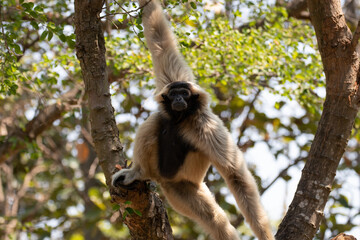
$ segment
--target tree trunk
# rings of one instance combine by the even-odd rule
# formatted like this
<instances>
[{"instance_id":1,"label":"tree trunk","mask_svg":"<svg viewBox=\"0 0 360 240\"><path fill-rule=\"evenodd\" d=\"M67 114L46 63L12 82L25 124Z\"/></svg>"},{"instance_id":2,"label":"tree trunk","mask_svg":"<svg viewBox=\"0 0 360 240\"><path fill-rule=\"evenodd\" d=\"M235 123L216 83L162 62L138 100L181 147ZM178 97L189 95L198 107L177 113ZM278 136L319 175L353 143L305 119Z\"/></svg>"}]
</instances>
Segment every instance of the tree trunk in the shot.
<instances>
[{"instance_id":1,"label":"tree trunk","mask_svg":"<svg viewBox=\"0 0 360 240\"><path fill-rule=\"evenodd\" d=\"M125 190L111 188L111 176L115 169L115 165L120 162L124 165L124 158L122 150L122 146L119 140L119 133L115 121L114 114L114 110L111 104L108 79L106 71L105 48L105 43L102 28L102 24L99 16L101 12L104 1L102 0L85 1L81 0L75 0L75 22L76 44L77 56L80 62L86 91L88 97L90 113L91 133L100 165L105 175L107 184L111 189L113 200L120 205L120 211L122 214L130 208L141 212L141 217L135 214L128 214L124 221L129 228L132 238L137 240L146 239L172 239L172 233L164 207L161 201L156 193L149 191L147 184L143 182L137 184L133 190ZM131 204L124 204L127 200L131 200Z\"/></svg>"},{"instance_id":2,"label":"tree trunk","mask_svg":"<svg viewBox=\"0 0 360 240\"><path fill-rule=\"evenodd\" d=\"M358 41L358 32L353 37L346 24L339 0L331 0L327 1L319 0L309 0L308 3L311 19L314 26L326 78L326 97L321 118L304 169L293 200L286 215L280 225L276 236L276 240L291 239L312 239L316 233L323 215L323 211L329 195L339 162L345 150L357 114L359 110L358 74L359 70L359 59L355 49Z\"/></svg>"}]
</instances>

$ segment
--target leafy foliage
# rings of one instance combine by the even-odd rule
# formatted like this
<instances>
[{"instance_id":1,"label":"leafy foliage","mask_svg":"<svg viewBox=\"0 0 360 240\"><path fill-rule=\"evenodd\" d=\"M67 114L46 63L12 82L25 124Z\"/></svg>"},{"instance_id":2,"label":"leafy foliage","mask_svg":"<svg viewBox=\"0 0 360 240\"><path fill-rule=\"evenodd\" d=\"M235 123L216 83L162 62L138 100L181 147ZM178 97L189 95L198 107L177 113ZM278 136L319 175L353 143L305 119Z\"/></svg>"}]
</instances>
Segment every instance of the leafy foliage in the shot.
<instances>
[{"instance_id":1,"label":"leafy foliage","mask_svg":"<svg viewBox=\"0 0 360 240\"><path fill-rule=\"evenodd\" d=\"M6 162L0 164L0 233L11 237L69 239L128 239L127 230L118 221L117 207L111 205L109 195L92 146L88 120L87 98L83 94L80 68L74 54L74 37L72 23L72 1L20 1L6 0L2 2L0 50L1 57L0 88L0 142L11 142L11 148L18 150L7 155ZM218 114L229 128L246 156L261 146L265 146L272 160L258 160L249 162L252 171L258 181L261 190L270 195L275 187L272 180L280 184L294 184L298 167L307 156L321 111L324 94L324 78L313 29L309 23L289 18L285 9L269 5L264 1L226 1L225 6L206 1L171 1L165 7L178 40L181 51L192 68L199 83L211 93L213 111ZM141 22L141 11L135 3L127 1L109 2L100 18L104 19L109 79L121 140L125 147L127 157L131 160L133 140L137 126L143 122L156 107L151 97L154 86L151 57L146 49ZM339 232L358 228L356 222L359 206L355 204L346 188L349 176L353 179L359 179L359 131L354 130L353 137L339 169L339 175L326 212L326 220L319 233L319 239L324 239ZM235 225L243 235L251 235L235 207L223 182L215 169L209 169L206 180L219 203L227 212ZM23 136L17 132L26 132L27 124L49 106L62 103L66 106L59 120L54 121L50 128L34 139ZM175 235L184 239L196 239L202 231L192 222L169 209L169 214ZM275 172L264 174L260 166L275 165ZM65 93L76 88L80 89L75 98L68 99ZM129 208L127 213L141 215L137 210ZM6 203L18 199L18 207ZM281 216L273 220L275 227ZM360 125L357 119L355 129Z\"/></svg>"}]
</instances>

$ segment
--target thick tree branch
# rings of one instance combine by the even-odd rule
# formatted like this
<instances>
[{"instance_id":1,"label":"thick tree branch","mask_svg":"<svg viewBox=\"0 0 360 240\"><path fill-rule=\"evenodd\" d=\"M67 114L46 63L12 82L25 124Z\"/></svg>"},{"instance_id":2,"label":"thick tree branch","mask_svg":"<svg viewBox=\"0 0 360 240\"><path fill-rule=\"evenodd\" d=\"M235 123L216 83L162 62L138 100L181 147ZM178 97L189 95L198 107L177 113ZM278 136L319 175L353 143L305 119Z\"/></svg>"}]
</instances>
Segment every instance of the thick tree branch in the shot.
<instances>
[{"instance_id":1,"label":"thick tree branch","mask_svg":"<svg viewBox=\"0 0 360 240\"><path fill-rule=\"evenodd\" d=\"M323 211L332 187L338 165L347 145L355 119L359 110L358 85L359 58L351 43L352 35L346 24L339 0L309 0L308 4L312 22L314 26L326 77L326 97L321 118L300 180L293 200L285 217L281 223L275 239L312 239L319 227L320 222L323 218Z\"/></svg>"},{"instance_id":2,"label":"thick tree branch","mask_svg":"<svg viewBox=\"0 0 360 240\"><path fill-rule=\"evenodd\" d=\"M62 101L51 105L47 106L43 109L30 121L26 125L24 130L18 128L8 135L5 141L1 143L0 148L0 163L4 162L8 157L22 150L25 146L25 140L33 140L39 135L52 125L54 121L60 118L64 112L68 110L71 103L75 98L80 91L81 90L76 87L71 90L62 96Z\"/></svg>"},{"instance_id":3,"label":"thick tree branch","mask_svg":"<svg viewBox=\"0 0 360 240\"><path fill-rule=\"evenodd\" d=\"M292 0L288 2L287 2L283 0L277 0L276 3L277 6L285 7L288 13L288 17L293 17L299 19L308 20L310 19L310 15L307 9L307 1L305 0ZM241 33L244 29L248 29L253 27L258 28L260 28L264 26L267 21L268 23L267 19L263 18L258 20L254 23L246 23L240 26L238 29Z\"/></svg>"},{"instance_id":4,"label":"thick tree branch","mask_svg":"<svg viewBox=\"0 0 360 240\"><path fill-rule=\"evenodd\" d=\"M124 167L124 158L122 150L122 146L119 140L119 133L115 121L114 114L114 110L111 104L108 76L106 69L105 50L105 45L102 24L100 15L104 1L100 0L89 1L75 0L75 23L76 45L77 56L80 62L89 104L90 113L91 133L97 155L111 193L114 201L120 205L120 210L122 214L127 210L124 209L130 207L133 209L141 212L141 217L135 214L127 215L124 221L127 225L130 231L132 238L138 240L144 239L148 240L153 239L173 239L171 230L164 207L158 195L150 190L145 182L139 182L131 187L133 189L116 189L111 187L111 176L115 169L115 165L121 162ZM131 201L131 204L125 205L126 201Z\"/></svg>"},{"instance_id":5,"label":"thick tree branch","mask_svg":"<svg viewBox=\"0 0 360 240\"><path fill-rule=\"evenodd\" d=\"M307 1L305 0L292 0L287 4L286 8L290 17L293 17L299 19L303 19L308 20L310 19L310 15L307 8Z\"/></svg>"},{"instance_id":6,"label":"thick tree branch","mask_svg":"<svg viewBox=\"0 0 360 240\"><path fill-rule=\"evenodd\" d=\"M351 46L353 49L354 51L358 45L358 43L360 36L360 22L359 20L355 31L353 35L353 38L351 42Z\"/></svg>"},{"instance_id":7,"label":"thick tree branch","mask_svg":"<svg viewBox=\"0 0 360 240\"><path fill-rule=\"evenodd\" d=\"M308 10L307 0L291 0L287 2L283 0L277 0L276 3L277 6L282 6L286 7L289 17L293 17L298 19L309 20L310 20L310 14ZM356 13L357 9L356 0L346 0L344 3L343 10L345 14L345 17L346 21L351 29L353 29L356 25L358 20L357 19L358 17Z\"/></svg>"}]
</instances>

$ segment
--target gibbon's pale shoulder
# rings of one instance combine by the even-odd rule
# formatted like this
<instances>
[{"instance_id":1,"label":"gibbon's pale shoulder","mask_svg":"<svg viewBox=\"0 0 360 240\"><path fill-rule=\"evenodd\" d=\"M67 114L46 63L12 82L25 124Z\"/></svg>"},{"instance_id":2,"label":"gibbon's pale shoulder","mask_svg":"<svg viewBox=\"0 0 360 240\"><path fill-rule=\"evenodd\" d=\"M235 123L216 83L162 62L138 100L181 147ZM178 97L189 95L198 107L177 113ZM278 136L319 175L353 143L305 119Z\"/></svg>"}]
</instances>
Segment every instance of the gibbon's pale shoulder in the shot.
<instances>
[{"instance_id":1,"label":"gibbon's pale shoulder","mask_svg":"<svg viewBox=\"0 0 360 240\"><path fill-rule=\"evenodd\" d=\"M261 240L274 240L268 219L260 202L260 198L255 180L248 169L241 153L221 119L212 112L209 106L209 94L195 83L192 72L179 52L176 40L157 0L148 1L140 0L140 4L143 8L143 19L145 38L152 56L156 80L156 94L155 99L159 105L159 111L153 114L138 128L134 143L133 166L129 169L123 169L113 175L111 183L115 186L125 186L130 185L136 180L154 180L160 185L165 196L170 204L177 212L194 220L215 240L240 240L239 234L231 224L225 213L220 207L203 181L209 166L213 165L224 179L234 197L242 213L256 236Z\"/></svg>"}]
</instances>

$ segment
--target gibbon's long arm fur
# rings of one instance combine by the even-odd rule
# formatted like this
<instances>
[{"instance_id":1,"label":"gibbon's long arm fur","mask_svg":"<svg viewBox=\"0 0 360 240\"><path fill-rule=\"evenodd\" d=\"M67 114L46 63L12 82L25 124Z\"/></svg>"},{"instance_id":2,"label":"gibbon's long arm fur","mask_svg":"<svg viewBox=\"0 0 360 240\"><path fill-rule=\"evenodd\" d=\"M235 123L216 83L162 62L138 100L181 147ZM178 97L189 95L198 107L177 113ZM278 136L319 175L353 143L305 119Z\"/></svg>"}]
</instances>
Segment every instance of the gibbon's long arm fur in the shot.
<instances>
[{"instance_id":1,"label":"gibbon's long arm fur","mask_svg":"<svg viewBox=\"0 0 360 240\"><path fill-rule=\"evenodd\" d=\"M208 105L209 97L207 93L194 82L192 72L184 60L177 47L176 39L171 31L158 0L139 0L140 6L145 6L143 10L143 19L145 38L152 55L156 78L156 94L155 99L159 104L159 111L151 115L138 129L135 140L132 169L123 169L113 175L112 182L113 186L128 185L137 180L146 180L151 179L159 183L167 199L174 209L197 222L216 240L236 240L240 239L236 230L230 223L225 213L219 206L203 181L210 164L214 165L226 182L246 220L259 240L274 240L266 214L261 205L257 186L253 177L247 168L246 164L240 151L232 139L230 134L219 118L213 114Z\"/></svg>"},{"instance_id":2,"label":"gibbon's long arm fur","mask_svg":"<svg viewBox=\"0 0 360 240\"><path fill-rule=\"evenodd\" d=\"M170 29L168 25L169 24L162 11L162 7L155 1L143 0L139 1L140 6L146 5L143 10L143 17L144 33L148 47L151 53L156 79L156 91L158 92L162 90L164 86L172 82L177 81L193 82L194 78L191 70L184 60L177 47L177 42L173 33Z\"/></svg>"}]
</instances>

